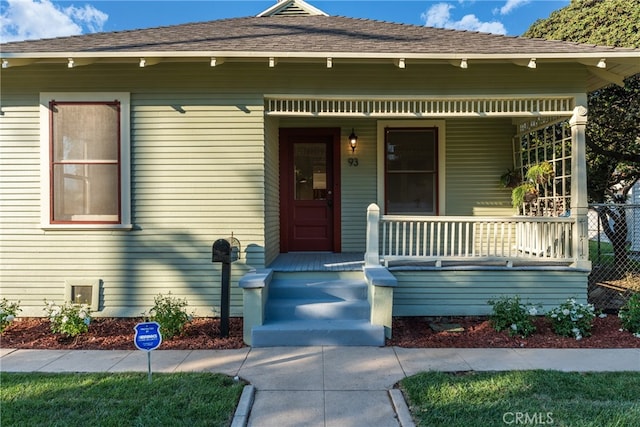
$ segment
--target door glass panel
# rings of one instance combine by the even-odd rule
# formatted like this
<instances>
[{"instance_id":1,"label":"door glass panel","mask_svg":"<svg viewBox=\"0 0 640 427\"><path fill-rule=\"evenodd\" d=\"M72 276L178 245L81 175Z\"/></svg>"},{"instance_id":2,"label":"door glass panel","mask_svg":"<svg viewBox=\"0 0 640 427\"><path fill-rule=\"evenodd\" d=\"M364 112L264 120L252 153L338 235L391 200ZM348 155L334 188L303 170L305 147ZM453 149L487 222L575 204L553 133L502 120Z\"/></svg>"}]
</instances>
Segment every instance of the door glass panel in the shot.
<instances>
[{"instance_id":1,"label":"door glass panel","mask_svg":"<svg viewBox=\"0 0 640 427\"><path fill-rule=\"evenodd\" d=\"M294 153L294 187L295 191L294 200L325 200L327 197L327 179L326 144L310 143L297 143L293 145Z\"/></svg>"}]
</instances>

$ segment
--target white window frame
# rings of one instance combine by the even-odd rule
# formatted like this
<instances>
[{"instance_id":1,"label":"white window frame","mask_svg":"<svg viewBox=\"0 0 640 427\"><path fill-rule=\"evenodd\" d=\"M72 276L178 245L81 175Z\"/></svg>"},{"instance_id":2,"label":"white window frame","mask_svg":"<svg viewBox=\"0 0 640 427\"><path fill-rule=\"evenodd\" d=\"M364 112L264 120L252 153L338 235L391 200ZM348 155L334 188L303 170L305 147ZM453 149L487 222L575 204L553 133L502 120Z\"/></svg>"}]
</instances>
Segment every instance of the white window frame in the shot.
<instances>
[{"instance_id":1,"label":"white window frame","mask_svg":"<svg viewBox=\"0 0 640 427\"><path fill-rule=\"evenodd\" d=\"M47 230L129 230L133 229L131 216L130 129L130 93L126 92L41 92L40 97L40 128L41 188L41 228ZM121 222L117 224L52 224L50 210L51 199L50 164L50 132L51 126L50 101L65 102L109 102L118 101L120 105L120 151L121 155L120 164L120 216Z\"/></svg>"},{"instance_id":2,"label":"white window frame","mask_svg":"<svg viewBox=\"0 0 640 427\"><path fill-rule=\"evenodd\" d=\"M377 200L382 212L386 212L385 189L385 128L437 128L438 143L438 163L437 167L438 173L438 186L437 190L438 206L438 215L442 216L446 214L445 195L446 181L445 183L446 171L446 152L445 148L446 134L446 120L381 120L377 122L377 173L378 177L377 188Z\"/></svg>"}]
</instances>

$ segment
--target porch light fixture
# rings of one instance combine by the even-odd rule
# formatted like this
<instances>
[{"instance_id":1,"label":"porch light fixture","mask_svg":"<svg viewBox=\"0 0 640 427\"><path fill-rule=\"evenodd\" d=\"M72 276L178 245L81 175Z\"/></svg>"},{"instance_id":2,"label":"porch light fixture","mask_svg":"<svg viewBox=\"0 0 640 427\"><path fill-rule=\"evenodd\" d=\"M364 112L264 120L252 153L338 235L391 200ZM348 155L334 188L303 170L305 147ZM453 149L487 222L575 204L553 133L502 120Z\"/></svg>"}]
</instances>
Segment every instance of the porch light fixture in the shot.
<instances>
[{"instance_id":1,"label":"porch light fixture","mask_svg":"<svg viewBox=\"0 0 640 427\"><path fill-rule=\"evenodd\" d=\"M70 68L74 68L74 59L72 58L68 58L68 62L67 67Z\"/></svg>"},{"instance_id":2,"label":"porch light fixture","mask_svg":"<svg viewBox=\"0 0 640 427\"><path fill-rule=\"evenodd\" d=\"M352 131L348 138L349 141L349 145L352 151L352 153L354 153L356 149L357 143L358 138L354 131L353 127L352 130Z\"/></svg>"},{"instance_id":3,"label":"porch light fixture","mask_svg":"<svg viewBox=\"0 0 640 427\"><path fill-rule=\"evenodd\" d=\"M527 66L527 67L531 69L537 69L536 58L531 58Z\"/></svg>"},{"instance_id":4,"label":"porch light fixture","mask_svg":"<svg viewBox=\"0 0 640 427\"><path fill-rule=\"evenodd\" d=\"M605 58L601 58L597 65L597 68L605 69L607 65L606 64L606 60Z\"/></svg>"}]
</instances>

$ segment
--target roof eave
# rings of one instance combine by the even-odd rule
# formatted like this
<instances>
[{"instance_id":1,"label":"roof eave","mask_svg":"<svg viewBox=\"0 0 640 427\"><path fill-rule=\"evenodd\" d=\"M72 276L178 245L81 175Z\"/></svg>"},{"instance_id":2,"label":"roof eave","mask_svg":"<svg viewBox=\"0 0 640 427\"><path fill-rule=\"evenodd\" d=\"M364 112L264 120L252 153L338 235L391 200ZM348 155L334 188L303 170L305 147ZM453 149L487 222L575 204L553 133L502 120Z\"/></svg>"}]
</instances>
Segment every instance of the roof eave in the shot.
<instances>
[{"instance_id":1,"label":"roof eave","mask_svg":"<svg viewBox=\"0 0 640 427\"><path fill-rule=\"evenodd\" d=\"M588 90L594 90L612 83L622 86L627 77L640 73L640 53L636 50L623 51L617 50L583 53L538 53L516 54L443 53L333 52L246 51L171 51L165 52L153 51L101 52L42 52L22 53L0 52L1 68L18 67L22 66L66 63L70 68L92 64L138 64L141 68L161 63L209 63L212 68L227 62L264 63L274 68L277 63L325 63L328 68L341 63L347 64L394 64L399 68L406 68L413 65L428 64L448 64L462 68L472 67L478 64L514 64L527 67L533 61L535 66L554 63L577 64L585 65L591 76Z\"/></svg>"},{"instance_id":2,"label":"roof eave","mask_svg":"<svg viewBox=\"0 0 640 427\"><path fill-rule=\"evenodd\" d=\"M0 52L0 59L29 59L33 60L46 59L86 58L103 59L126 59L143 57L172 58L178 59L185 58L205 58L213 56L232 58L253 58L257 59L273 57L294 59L299 58L324 58L329 57L341 59L392 59L403 58L407 60L443 60L462 59L484 61L511 61L521 59L535 58L539 60L545 60L566 62L571 61L579 62L585 60L598 58L626 60L624 59L632 59L636 61L640 60L640 51L613 51L562 53L531 52L527 53L452 53L368 52L303 52L281 51L155 51L128 51L124 52L104 51L84 51L44 52Z\"/></svg>"}]
</instances>

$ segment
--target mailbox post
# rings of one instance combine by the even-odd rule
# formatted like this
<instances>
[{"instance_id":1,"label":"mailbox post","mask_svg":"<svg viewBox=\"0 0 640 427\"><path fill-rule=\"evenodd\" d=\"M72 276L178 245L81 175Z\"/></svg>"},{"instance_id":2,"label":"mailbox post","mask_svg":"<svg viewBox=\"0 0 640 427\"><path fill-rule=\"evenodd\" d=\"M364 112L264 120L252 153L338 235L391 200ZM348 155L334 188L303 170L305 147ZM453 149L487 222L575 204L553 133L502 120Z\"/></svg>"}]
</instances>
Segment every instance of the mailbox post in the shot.
<instances>
[{"instance_id":1,"label":"mailbox post","mask_svg":"<svg viewBox=\"0 0 640 427\"><path fill-rule=\"evenodd\" d=\"M214 242L212 248L212 262L217 262L222 263L221 280L221 312L220 335L222 338L228 337L229 331L230 292L231 261L232 262L238 259L239 248L236 246L232 246L229 240L233 241L233 239L219 239Z\"/></svg>"}]
</instances>

